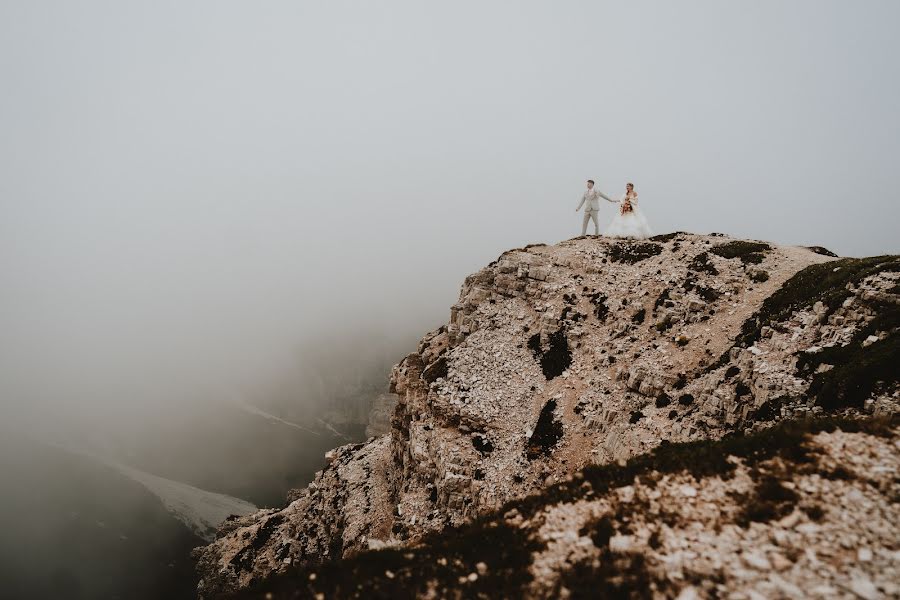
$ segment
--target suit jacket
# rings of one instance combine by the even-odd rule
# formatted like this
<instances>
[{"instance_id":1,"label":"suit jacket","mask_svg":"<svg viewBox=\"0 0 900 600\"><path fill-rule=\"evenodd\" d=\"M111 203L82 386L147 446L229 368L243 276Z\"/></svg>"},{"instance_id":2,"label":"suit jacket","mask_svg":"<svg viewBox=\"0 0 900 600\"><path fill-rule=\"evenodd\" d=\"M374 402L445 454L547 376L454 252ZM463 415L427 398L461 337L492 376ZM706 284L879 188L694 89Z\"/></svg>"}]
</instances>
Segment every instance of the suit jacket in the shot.
<instances>
[{"instance_id":1,"label":"suit jacket","mask_svg":"<svg viewBox=\"0 0 900 600\"><path fill-rule=\"evenodd\" d=\"M585 191L579 204L576 209L577 210L581 209L582 205L585 205L585 212L599 211L599 199L601 197L610 202L615 202L601 192L594 188L592 189Z\"/></svg>"}]
</instances>

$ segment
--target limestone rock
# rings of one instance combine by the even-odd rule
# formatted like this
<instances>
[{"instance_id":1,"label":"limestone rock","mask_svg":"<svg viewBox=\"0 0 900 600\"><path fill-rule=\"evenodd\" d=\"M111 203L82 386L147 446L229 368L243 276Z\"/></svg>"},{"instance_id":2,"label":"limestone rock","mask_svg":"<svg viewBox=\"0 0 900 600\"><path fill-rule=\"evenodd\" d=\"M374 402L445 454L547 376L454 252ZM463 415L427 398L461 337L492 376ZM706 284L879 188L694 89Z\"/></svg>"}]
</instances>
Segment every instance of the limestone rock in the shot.
<instances>
[{"instance_id":1,"label":"limestone rock","mask_svg":"<svg viewBox=\"0 0 900 600\"><path fill-rule=\"evenodd\" d=\"M352 557L371 548L401 548L433 540L450 526L463 526L549 486L571 485L594 465L618 465L661 446L754 433L779 421L835 413L856 418L895 415L900 400L895 371L879 366L896 355L896 333L886 312L900 306L898 258L837 259L801 248L748 242L754 266L769 277L751 279L739 253L713 250L729 242L721 237L679 233L652 241L653 248L628 261L623 241L589 237L511 250L465 280L446 324L430 332L392 369L389 431L364 443L338 448L308 488L292 493L290 504L226 523L215 542L196 551L202 596L210 598L256 586L276 575ZM544 524L564 537L548 543L546 554L572 561L614 561L626 573L635 551L653 557L653 572L671 572L670 596L711 596L713 588L686 585L726 571L735 590L751 589L765 598L788 594L792 586L810 590L813 582L794 576L799 560L814 573L813 562L787 550L825 539L812 518L789 528L787 505L761 503L779 517L767 525L778 547L744 533L727 492L756 494L744 475L732 484L675 475L656 490L634 485L654 515L666 507L708 532L712 522L733 523L711 537L697 537L688 528L663 529L638 514L626 530L596 533L605 543L582 548L580 528L609 509L611 500L589 499L592 508L546 509ZM556 559L537 559L529 568L537 587L527 593L540 597L560 595L565 583ZM817 498L845 480L797 477L801 486L772 488L778 497ZM482 585L505 573L483 558L453 576L454 585ZM878 570L886 564L875 550L857 589L884 589ZM879 463L853 453L844 469L895 468L896 448ZM507 522L519 532L541 527L522 506ZM886 545L896 529L870 533ZM726 557L742 544L750 550L743 559ZM841 443L866 445L873 441L837 437ZM390 585L409 582L401 568ZM854 579L828 578L835 589Z\"/></svg>"}]
</instances>

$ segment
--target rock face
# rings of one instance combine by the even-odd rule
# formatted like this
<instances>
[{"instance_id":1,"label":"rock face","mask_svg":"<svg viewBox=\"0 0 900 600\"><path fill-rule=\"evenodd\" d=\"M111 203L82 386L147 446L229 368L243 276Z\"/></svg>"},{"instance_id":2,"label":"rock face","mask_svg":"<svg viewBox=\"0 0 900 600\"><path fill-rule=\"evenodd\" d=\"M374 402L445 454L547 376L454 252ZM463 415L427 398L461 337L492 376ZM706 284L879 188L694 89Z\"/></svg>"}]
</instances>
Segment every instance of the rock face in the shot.
<instances>
[{"instance_id":1,"label":"rock face","mask_svg":"<svg viewBox=\"0 0 900 600\"><path fill-rule=\"evenodd\" d=\"M900 594L898 554L900 508L896 475L900 466L898 420L863 421L826 419L784 423L761 432L720 441L668 444L623 465L593 466L539 494L509 503L500 511L480 517L464 527L428 535L418 545L402 550L372 551L321 565L308 565L267 579L238 597L263 598L679 598L893 598Z\"/></svg>"},{"instance_id":2,"label":"rock face","mask_svg":"<svg viewBox=\"0 0 900 600\"><path fill-rule=\"evenodd\" d=\"M365 432L367 437L376 437L390 433L391 427L391 417L396 406L397 402L397 398L394 394L384 393L377 396L372 402L367 426Z\"/></svg>"},{"instance_id":3,"label":"rock face","mask_svg":"<svg viewBox=\"0 0 900 600\"><path fill-rule=\"evenodd\" d=\"M687 461L662 480L648 467L646 485L620 463L645 460L659 445L753 434L779 421L835 413L857 417L894 414L900 402L897 377L900 294L900 257L837 259L808 249L680 233L638 243L588 237L513 250L466 279L448 324L424 336L417 349L392 369L391 390L398 396L389 434L329 452L330 463L307 489L294 492L287 507L228 521L215 542L196 553L204 598L267 589L272 583L372 549L434 546L455 527L491 523L507 538L506 579L522 584L516 593L542 597L580 589L576 581L619 573L633 590L702 594L716 594L665 561L677 550L680 565L705 566L726 589L744 589L720 561L693 558L750 547L733 569L765 571L764 564L799 564L795 555L776 558L753 537L715 532L696 540L688 535L724 523L754 527L754 498L774 496L770 523L794 514L808 492L793 466L777 465L797 459L790 443L781 443L767 459L737 456L727 469L710 455L707 461L729 471L728 481ZM538 498L582 480L599 464L625 469L630 476L584 497L570 493L569 508L549 501L536 522L537 507L518 523L500 513L531 493ZM896 473L897 444L890 431L880 435L815 432L816 465L827 463L829 443L872 446L885 473ZM664 494L678 507L669 532L650 527ZM889 526L865 548L897 548L897 528ZM859 589L884 590L873 569L859 571ZM816 479L809 494L850 494L849 488L824 489ZM458 577L490 580L490 563ZM880 489L868 506L884 509L891 492ZM474 595L452 587L443 588L448 595ZM633 506L628 514L613 511L625 501ZM785 583L805 588L806 582L787 576ZM365 557L403 555L383 549ZM715 504L716 518L699 514ZM776 484L758 474L773 471ZM897 484L886 474L882 487ZM402 578L409 591L419 584Z\"/></svg>"}]
</instances>

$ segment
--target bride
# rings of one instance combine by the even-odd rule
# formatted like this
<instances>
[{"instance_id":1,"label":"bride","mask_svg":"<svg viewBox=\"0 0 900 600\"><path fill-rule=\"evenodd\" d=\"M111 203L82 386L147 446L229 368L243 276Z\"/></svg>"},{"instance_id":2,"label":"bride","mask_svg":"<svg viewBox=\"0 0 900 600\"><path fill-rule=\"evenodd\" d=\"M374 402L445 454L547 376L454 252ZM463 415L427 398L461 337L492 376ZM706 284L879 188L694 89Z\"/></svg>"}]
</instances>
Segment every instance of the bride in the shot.
<instances>
[{"instance_id":1,"label":"bride","mask_svg":"<svg viewBox=\"0 0 900 600\"><path fill-rule=\"evenodd\" d=\"M604 236L628 238L644 239L653 235L646 219L638 207L638 195L634 190L633 183L627 183L626 192L619 201L619 212L604 232Z\"/></svg>"}]
</instances>

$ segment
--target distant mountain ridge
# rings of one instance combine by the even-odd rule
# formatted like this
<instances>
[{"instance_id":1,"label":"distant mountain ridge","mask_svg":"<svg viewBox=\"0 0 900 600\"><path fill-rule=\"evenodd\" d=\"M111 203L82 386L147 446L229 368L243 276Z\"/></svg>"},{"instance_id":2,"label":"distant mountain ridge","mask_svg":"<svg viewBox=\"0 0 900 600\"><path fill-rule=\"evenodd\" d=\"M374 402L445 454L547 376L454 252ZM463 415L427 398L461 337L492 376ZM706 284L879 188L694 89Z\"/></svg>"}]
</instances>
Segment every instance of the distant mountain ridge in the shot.
<instances>
[{"instance_id":1,"label":"distant mountain ridge","mask_svg":"<svg viewBox=\"0 0 900 600\"><path fill-rule=\"evenodd\" d=\"M62 450L84 457L97 463L111 468L122 475L142 485L162 502L163 506L196 535L208 541L215 539L215 533L219 525L231 516L243 516L257 511L258 507L247 501L223 494L201 489L191 485L152 474L111 459L87 452L52 444Z\"/></svg>"}]
</instances>

